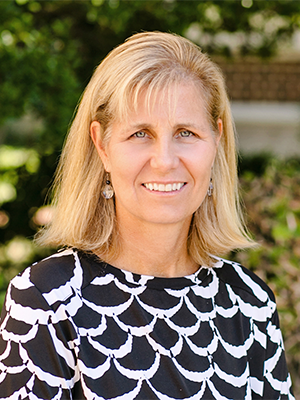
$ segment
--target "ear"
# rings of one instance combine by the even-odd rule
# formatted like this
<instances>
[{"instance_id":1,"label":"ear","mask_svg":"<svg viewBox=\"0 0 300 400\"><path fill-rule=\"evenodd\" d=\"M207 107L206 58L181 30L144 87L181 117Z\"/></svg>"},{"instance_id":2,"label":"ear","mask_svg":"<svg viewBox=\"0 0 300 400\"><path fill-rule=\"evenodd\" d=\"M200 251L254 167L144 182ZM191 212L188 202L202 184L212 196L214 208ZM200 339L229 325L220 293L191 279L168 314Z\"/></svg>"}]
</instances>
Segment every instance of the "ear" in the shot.
<instances>
[{"instance_id":1,"label":"ear","mask_svg":"<svg viewBox=\"0 0 300 400\"><path fill-rule=\"evenodd\" d=\"M91 138L99 155L104 166L104 169L108 172L110 172L110 164L109 159L102 140L101 135L101 124L97 121L93 121L90 126L90 132Z\"/></svg>"},{"instance_id":2,"label":"ear","mask_svg":"<svg viewBox=\"0 0 300 400\"><path fill-rule=\"evenodd\" d=\"M223 123L221 119L222 118L218 118L217 122L219 134L216 137L216 145L218 146L220 140L223 133Z\"/></svg>"}]
</instances>

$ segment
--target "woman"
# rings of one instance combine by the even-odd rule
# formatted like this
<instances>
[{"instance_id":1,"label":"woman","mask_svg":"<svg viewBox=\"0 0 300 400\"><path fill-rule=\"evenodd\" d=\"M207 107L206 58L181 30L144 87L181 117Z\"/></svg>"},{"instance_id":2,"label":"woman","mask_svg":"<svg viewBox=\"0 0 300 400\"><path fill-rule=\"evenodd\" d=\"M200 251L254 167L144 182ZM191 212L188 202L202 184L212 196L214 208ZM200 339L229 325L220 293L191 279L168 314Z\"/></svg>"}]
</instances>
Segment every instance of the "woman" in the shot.
<instances>
[{"instance_id":1,"label":"woman","mask_svg":"<svg viewBox=\"0 0 300 400\"><path fill-rule=\"evenodd\" d=\"M253 246L244 229L238 206L235 143L229 104L222 76L219 70L198 47L182 37L165 33L153 32L134 35L108 55L96 70L82 98L62 155L55 182L54 215L52 222L40 235L39 242L69 248L32 266L11 281L8 291L1 324L0 397L7 399L240 399L293 399L273 293L259 278L239 265L216 257L236 248Z\"/></svg>"}]
</instances>

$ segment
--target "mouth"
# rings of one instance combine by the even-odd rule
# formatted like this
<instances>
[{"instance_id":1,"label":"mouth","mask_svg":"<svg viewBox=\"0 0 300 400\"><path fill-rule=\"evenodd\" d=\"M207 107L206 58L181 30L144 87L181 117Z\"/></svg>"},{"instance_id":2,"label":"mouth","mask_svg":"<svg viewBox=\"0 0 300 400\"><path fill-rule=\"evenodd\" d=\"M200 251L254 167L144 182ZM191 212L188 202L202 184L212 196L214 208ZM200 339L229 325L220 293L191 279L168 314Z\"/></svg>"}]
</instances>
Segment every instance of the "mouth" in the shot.
<instances>
[{"instance_id":1,"label":"mouth","mask_svg":"<svg viewBox=\"0 0 300 400\"><path fill-rule=\"evenodd\" d=\"M155 183L143 183L142 185L146 188L151 191L166 192L178 191L186 184L185 182L173 183L161 184L163 183L157 183L153 182Z\"/></svg>"}]
</instances>

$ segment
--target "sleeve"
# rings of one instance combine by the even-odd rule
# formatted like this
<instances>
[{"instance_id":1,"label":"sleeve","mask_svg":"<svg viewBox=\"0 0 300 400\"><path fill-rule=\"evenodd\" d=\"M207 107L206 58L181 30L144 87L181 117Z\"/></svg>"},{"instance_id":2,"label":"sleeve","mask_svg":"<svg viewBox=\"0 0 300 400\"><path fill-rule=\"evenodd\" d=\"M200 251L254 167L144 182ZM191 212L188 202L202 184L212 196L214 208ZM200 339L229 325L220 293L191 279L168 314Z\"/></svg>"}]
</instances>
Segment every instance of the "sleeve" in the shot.
<instances>
[{"instance_id":1,"label":"sleeve","mask_svg":"<svg viewBox=\"0 0 300 400\"><path fill-rule=\"evenodd\" d=\"M56 311L49 306L42 294L30 281L29 273L25 273L13 279L8 288L0 322L0 400L7 399L13 400L28 399L72 399L72 389L79 378L76 366L76 357L73 344L76 335L73 327L62 307L58 306Z\"/></svg>"},{"instance_id":2,"label":"sleeve","mask_svg":"<svg viewBox=\"0 0 300 400\"><path fill-rule=\"evenodd\" d=\"M264 386L263 399L282 399L295 400L292 391L292 382L287 368L282 334L279 325L279 318L276 308L266 327L266 355L264 363L264 369L263 373L264 377Z\"/></svg>"}]
</instances>

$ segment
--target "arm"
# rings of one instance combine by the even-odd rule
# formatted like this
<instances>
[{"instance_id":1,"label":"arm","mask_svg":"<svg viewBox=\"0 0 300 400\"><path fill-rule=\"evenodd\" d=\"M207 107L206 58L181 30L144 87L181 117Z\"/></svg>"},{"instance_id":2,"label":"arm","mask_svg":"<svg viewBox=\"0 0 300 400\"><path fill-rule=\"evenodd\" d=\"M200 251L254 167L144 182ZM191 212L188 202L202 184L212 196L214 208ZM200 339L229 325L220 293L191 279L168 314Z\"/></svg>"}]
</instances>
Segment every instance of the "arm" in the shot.
<instances>
[{"instance_id":1,"label":"arm","mask_svg":"<svg viewBox=\"0 0 300 400\"><path fill-rule=\"evenodd\" d=\"M274 398L274 393L279 394L279 398L282 399L295 400L295 399L292 393L292 383L287 369L283 341L281 331L279 325L279 320L277 311L276 309L267 326L266 358L264 364L264 392L263 399Z\"/></svg>"}]
</instances>

